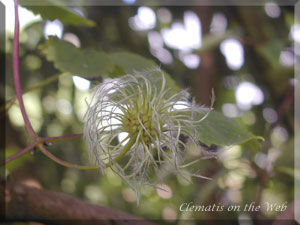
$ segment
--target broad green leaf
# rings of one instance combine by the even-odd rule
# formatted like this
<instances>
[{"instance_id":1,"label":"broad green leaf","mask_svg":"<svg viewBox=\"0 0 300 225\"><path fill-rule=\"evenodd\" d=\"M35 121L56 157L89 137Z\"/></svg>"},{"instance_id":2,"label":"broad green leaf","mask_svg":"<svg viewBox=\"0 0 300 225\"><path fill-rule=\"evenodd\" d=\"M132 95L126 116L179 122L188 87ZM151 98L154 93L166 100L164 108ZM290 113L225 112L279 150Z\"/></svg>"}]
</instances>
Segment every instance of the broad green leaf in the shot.
<instances>
[{"instance_id":1,"label":"broad green leaf","mask_svg":"<svg viewBox=\"0 0 300 225\"><path fill-rule=\"evenodd\" d=\"M146 58L136 54L128 52L119 52L115 53L111 53L110 56L112 60L117 66L118 67L123 69L125 73L130 73L143 72L147 73L147 71L150 71L156 68L158 68L157 64L152 60ZM166 80L166 87L170 89L170 94L174 94L174 93L179 91L180 90L178 86L168 73L165 72L165 71L161 71L164 73ZM159 85L161 84L156 84Z\"/></svg>"},{"instance_id":2,"label":"broad green leaf","mask_svg":"<svg viewBox=\"0 0 300 225\"><path fill-rule=\"evenodd\" d=\"M91 27L96 25L94 21L87 19L75 12L70 9L60 1L54 0L56 1L50 0L43 0L43 4L41 5L36 4L36 0L20 0L20 4L31 11L35 14L40 14L43 19L46 20L50 20L52 21L56 19L60 20L63 24L67 24L81 26L87 26Z\"/></svg>"},{"instance_id":3,"label":"broad green leaf","mask_svg":"<svg viewBox=\"0 0 300 225\"><path fill-rule=\"evenodd\" d=\"M143 72L152 70L159 67L152 61L136 54L125 52L108 54L98 51L90 51L77 48L69 42L61 40L55 37L50 37L45 43L40 46L42 53L46 56L47 60L54 62L55 67L63 72L68 72L72 74L87 77L95 76L110 77L117 77L128 73ZM170 94L179 91L179 88L171 77L167 73L163 71L166 78L166 87L170 89Z\"/></svg>"},{"instance_id":4,"label":"broad green leaf","mask_svg":"<svg viewBox=\"0 0 300 225\"><path fill-rule=\"evenodd\" d=\"M156 65L154 61L150 60L136 54L128 52L119 52L115 53L111 53L110 56L113 62L123 68L126 73L133 73L137 71L144 71L149 70L154 68L152 67L156 67Z\"/></svg>"},{"instance_id":5,"label":"broad green leaf","mask_svg":"<svg viewBox=\"0 0 300 225\"><path fill-rule=\"evenodd\" d=\"M114 70L114 65L106 53L97 51L82 50L76 47L70 43L66 41L61 40L55 37L50 37L45 43L40 46L41 50L48 60L54 62L55 67L63 72L69 72L73 74L86 77L93 76L106 76Z\"/></svg>"},{"instance_id":6,"label":"broad green leaf","mask_svg":"<svg viewBox=\"0 0 300 225\"><path fill-rule=\"evenodd\" d=\"M229 146L233 145L242 144L251 140L255 139L259 139L263 140L263 138L255 136L250 132L235 121L229 118L225 117L222 113L215 111L211 111L207 118L197 124L198 140L209 146L213 144L220 146Z\"/></svg>"}]
</instances>

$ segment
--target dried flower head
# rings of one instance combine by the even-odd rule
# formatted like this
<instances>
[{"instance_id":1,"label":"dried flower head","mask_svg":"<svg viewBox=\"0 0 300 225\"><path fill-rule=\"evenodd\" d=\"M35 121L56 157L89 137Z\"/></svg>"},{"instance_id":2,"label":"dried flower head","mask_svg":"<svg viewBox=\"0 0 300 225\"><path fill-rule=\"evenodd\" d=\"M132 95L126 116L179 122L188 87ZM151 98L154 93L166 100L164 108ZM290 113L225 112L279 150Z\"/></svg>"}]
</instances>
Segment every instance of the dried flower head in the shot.
<instances>
[{"instance_id":1,"label":"dried flower head","mask_svg":"<svg viewBox=\"0 0 300 225\"><path fill-rule=\"evenodd\" d=\"M190 96L186 89L172 95L172 90L166 88L166 80L163 73L158 68L157 70L140 73L133 75L126 75L101 84L95 88L91 101L88 104L88 110L85 116L84 135L89 147L91 157L104 173L105 169L109 167L123 179L129 186L135 190L139 200L139 186L142 184L155 185L152 181L161 175L163 170L168 170L179 174L183 176L192 175L182 171L181 168L184 162L185 153L192 142L196 144L195 138L197 133L194 123L198 123L208 114L209 109L196 105L194 101L190 102ZM124 139L120 139L120 134L126 134ZM184 141L182 137L189 137L188 141ZM204 117L202 112L206 112Z\"/></svg>"}]
</instances>

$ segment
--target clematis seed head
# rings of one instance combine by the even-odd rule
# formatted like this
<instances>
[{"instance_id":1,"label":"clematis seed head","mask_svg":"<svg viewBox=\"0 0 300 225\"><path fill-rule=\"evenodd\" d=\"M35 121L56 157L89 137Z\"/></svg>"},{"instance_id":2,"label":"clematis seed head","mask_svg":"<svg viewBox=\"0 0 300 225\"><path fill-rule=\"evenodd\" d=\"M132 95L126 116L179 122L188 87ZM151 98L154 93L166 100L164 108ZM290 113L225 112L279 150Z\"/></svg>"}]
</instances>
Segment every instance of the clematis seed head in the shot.
<instances>
[{"instance_id":1,"label":"clematis seed head","mask_svg":"<svg viewBox=\"0 0 300 225\"><path fill-rule=\"evenodd\" d=\"M90 153L90 157L103 173L108 167L121 177L137 194L137 200L139 200L139 192L140 186L144 184L155 186L159 181L163 170L167 170L183 176L195 175L181 170L185 163L185 154L188 150L191 143L197 144L197 131L195 124L201 122L208 114L211 108L206 108L195 104L190 98L188 91L183 90L176 93L167 87L165 75L159 68L151 71L126 75L103 83L95 87L93 93L92 98L87 102L88 108L85 116L84 133L84 137L88 145ZM180 140L182 135L189 137L187 142ZM118 139L121 133L127 136L123 139Z\"/></svg>"}]
</instances>

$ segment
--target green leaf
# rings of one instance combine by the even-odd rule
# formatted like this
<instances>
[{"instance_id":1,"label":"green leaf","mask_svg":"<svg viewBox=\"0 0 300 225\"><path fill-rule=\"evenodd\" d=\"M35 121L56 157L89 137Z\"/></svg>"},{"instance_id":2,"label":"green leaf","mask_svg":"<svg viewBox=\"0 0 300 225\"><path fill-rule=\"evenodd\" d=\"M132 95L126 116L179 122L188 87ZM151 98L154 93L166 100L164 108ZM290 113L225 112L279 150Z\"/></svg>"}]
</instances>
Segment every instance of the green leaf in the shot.
<instances>
[{"instance_id":1,"label":"green leaf","mask_svg":"<svg viewBox=\"0 0 300 225\"><path fill-rule=\"evenodd\" d=\"M90 51L77 48L69 42L51 36L45 43L40 46L42 53L46 56L47 60L54 62L55 67L63 72L68 72L75 75L86 77L96 76L109 77L117 77L128 73L143 72L152 70L158 67L155 62L133 53L124 52L108 54L98 51ZM179 91L179 88L170 75L163 71L166 79L166 87L170 89L170 94Z\"/></svg>"},{"instance_id":2,"label":"green leaf","mask_svg":"<svg viewBox=\"0 0 300 225\"><path fill-rule=\"evenodd\" d=\"M148 59L137 54L132 53L128 52L118 52L114 53L111 53L110 56L112 60L119 68L123 68L124 72L127 73L133 74L137 72L146 72L158 68L157 64L152 60ZM161 71L164 73L166 80L166 88L170 89L169 93L172 94L179 91L180 89L176 83L169 74L164 71ZM158 86L161 84L157 84ZM157 75L159 75L158 72Z\"/></svg>"},{"instance_id":3,"label":"green leaf","mask_svg":"<svg viewBox=\"0 0 300 225\"><path fill-rule=\"evenodd\" d=\"M145 58L136 54L124 52L108 54L98 51L90 51L77 48L69 42L51 36L45 43L40 46L42 53L46 56L47 60L54 62L55 67L63 72L67 72L76 75L86 77L102 76L103 77L117 77L129 73L133 74L137 72L141 72L150 71L158 68L154 61ZM179 88L169 74L164 71L166 81L166 88L169 88L169 93L172 94L179 91ZM159 75L159 72L154 72L156 73L151 75ZM160 87L160 83L155 84Z\"/></svg>"},{"instance_id":4,"label":"green leaf","mask_svg":"<svg viewBox=\"0 0 300 225\"><path fill-rule=\"evenodd\" d=\"M254 139L258 139L263 140L263 138L255 136L250 132L235 121L229 118L225 117L222 113L215 111L211 111L207 118L200 122L196 125L198 133L198 140L209 146L213 144L220 146L228 146L242 144L249 141Z\"/></svg>"},{"instance_id":5,"label":"green leaf","mask_svg":"<svg viewBox=\"0 0 300 225\"><path fill-rule=\"evenodd\" d=\"M155 62L151 60L145 58L136 54L128 52L119 52L115 53L111 53L110 56L113 62L118 65L122 67L126 73L133 73L137 71L144 71L152 69L157 66L156 65Z\"/></svg>"},{"instance_id":6,"label":"green leaf","mask_svg":"<svg viewBox=\"0 0 300 225\"><path fill-rule=\"evenodd\" d=\"M50 37L45 43L40 46L42 53L46 56L47 60L54 62L55 67L63 72L69 72L73 74L86 77L93 76L106 76L114 70L114 65L107 54L103 52L95 51L82 50L76 47L72 44L66 41L61 40L55 37Z\"/></svg>"},{"instance_id":7,"label":"green leaf","mask_svg":"<svg viewBox=\"0 0 300 225\"><path fill-rule=\"evenodd\" d=\"M50 20L52 21L56 19L60 20L63 24L75 25L80 26L86 26L91 27L96 25L94 21L87 19L75 12L68 8L60 1L47 0L43 0L43 5L38 5L35 0L20 0L20 4L24 7L31 11L35 14L40 14L43 19L46 20Z\"/></svg>"}]
</instances>

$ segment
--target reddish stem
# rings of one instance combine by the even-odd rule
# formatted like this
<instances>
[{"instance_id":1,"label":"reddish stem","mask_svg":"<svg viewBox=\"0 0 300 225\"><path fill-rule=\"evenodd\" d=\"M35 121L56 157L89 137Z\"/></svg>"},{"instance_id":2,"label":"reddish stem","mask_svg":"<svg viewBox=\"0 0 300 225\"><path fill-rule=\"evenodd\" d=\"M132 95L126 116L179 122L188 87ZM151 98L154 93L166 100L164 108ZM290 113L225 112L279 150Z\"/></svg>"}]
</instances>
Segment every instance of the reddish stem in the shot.
<instances>
[{"instance_id":1,"label":"reddish stem","mask_svg":"<svg viewBox=\"0 0 300 225\"><path fill-rule=\"evenodd\" d=\"M81 137L84 135L81 133L79 134L73 134L61 136L53 137L43 137L39 139L43 142L49 142L58 141L71 139Z\"/></svg>"},{"instance_id":2,"label":"reddish stem","mask_svg":"<svg viewBox=\"0 0 300 225\"><path fill-rule=\"evenodd\" d=\"M45 143L45 144L49 142L59 141L71 139L80 137L84 134L81 133L79 134L73 134L61 136L53 137L45 137L37 138L36 141L35 141L25 148L19 152L9 157L2 162L0 163L0 167L1 166L19 157L28 152L32 149L38 144L41 143Z\"/></svg>"},{"instance_id":3,"label":"reddish stem","mask_svg":"<svg viewBox=\"0 0 300 225\"><path fill-rule=\"evenodd\" d=\"M18 5L18 0L14 0L15 14L15 27L13 45L13 67L14 81L16 93L16 97L19 103L19 105L24 121L27 132L34 138L34 142L19 152L9 157L0 163L0 167L1 166L21 156L37 146L38 145L41 151L50 158L62 165L73 168L85 169L89 169L91 168L95 169L97 167L84 166L76 165L69 163L57 158L45 149L41 143L45 143L53 141L58 141L75 138L83 136L80 134L74 134L62 136L54 137L49 137L41 138L37 136L31 124L26 112L22 95L21 83L20 79L19 66L19 24Z\"/></svg>"},{"instance_id":4,"label":"reddish stem","mask_svg":"<svg viewBox=\"0 0 300 225\"><path fill-rule=\"evenodd\" d=\"M85 166L73 164L65 161L59 158L58 158L52 154L48 151L47 150L43 145L39 144L38 146L42 153L46 155L46 156L54 161L59 164L66 167L75 169L88 170L92 170L99 169L99 167L97 166Z\"/></svg>"},{"instance_id":5,"label":"reddish stem","mask_svg":"<svg viewBox=\"0 0 300 225\"><path fill-rule=\"evenodd\" d=\"M19 157L28 152L36 146L37 142L34 142L19 152L9 157L2 162L0 163L0 167L1 166Z\"/></svg>"},{"instance_id":6,"label":"reddish stem","mask_svg":"<svg viewBox=\"0 0 300 225\"><path fill-rule=\"evenodd\" d=\"M36 137L36 135L33 129L26 112L23 100L22 93L20 78L19 69L19 26L18 5L18 0L15 0L15 27L13 45L13 64L14 82L16 91L16 95L19 103L20 108L25 124L25 126L28 132L32 137Z\"/></svg>"}]
</instances>

